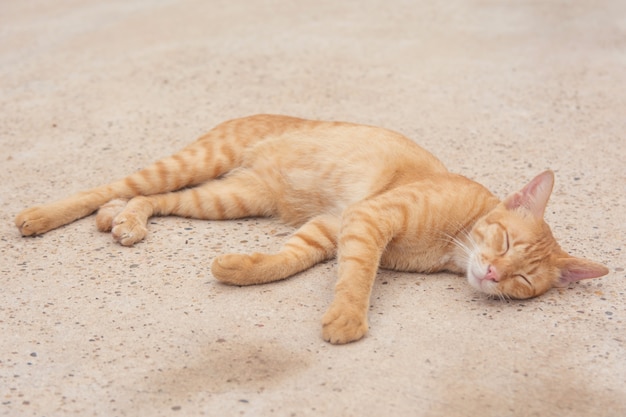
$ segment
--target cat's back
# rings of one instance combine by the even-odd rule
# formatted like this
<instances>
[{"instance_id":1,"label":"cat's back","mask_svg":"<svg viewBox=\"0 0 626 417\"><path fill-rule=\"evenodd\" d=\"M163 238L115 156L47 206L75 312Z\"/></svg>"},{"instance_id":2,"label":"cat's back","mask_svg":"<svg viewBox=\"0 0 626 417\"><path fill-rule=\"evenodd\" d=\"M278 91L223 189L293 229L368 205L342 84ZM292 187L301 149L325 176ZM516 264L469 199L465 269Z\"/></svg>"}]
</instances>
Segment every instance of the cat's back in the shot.
<instances>
[{"instance_id":1,"label":"cat's back","mask_svg":"<svg viewBox=\"0 0 626 417\"><path fill-rule=\"evenodd\" d=\"M365 125L343 122L330 122L288 118L281 129L275 133L271 133L248 149L244 157L244 165L259 165L268 160L275 166L279 166L283 169L317 169L325 167L338 168L342 166L360 173L372 171L379 173L390 170L396 172L404 170L417 174L424 173L445 172L446 168L436 157L403 135L387 129ZM263 116L267 117L275 117L282 121L282 116Z\"/></svg>"}]
</instances>

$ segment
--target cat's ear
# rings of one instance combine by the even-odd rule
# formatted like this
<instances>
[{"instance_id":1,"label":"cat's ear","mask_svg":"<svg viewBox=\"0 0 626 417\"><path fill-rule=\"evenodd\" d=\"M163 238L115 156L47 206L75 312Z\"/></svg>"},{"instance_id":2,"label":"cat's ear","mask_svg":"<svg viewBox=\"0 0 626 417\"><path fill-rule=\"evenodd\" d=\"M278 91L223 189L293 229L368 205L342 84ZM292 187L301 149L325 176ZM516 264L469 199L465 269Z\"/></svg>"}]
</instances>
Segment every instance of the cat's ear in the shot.
<instances>
[{"instance_id":1,"label":"cat's ear","mask_svg":"<svg viewBox=\"0 0 626 417\"><path fill-rule=\"evenodd\" d=\"M503 202L507 209L512 210L520 208L524 208L528 210L537 218L543 218L546 206L552 191L554 183L554 174L550 169L540 174L528 183L523 189L508 196Z\"/></svg>"},{"instance_id":2,"label":"cat's ear","mask_svg":"<svg viewBox=\"0 0 626 417\"><path fill-rule=\"evenodd\" d=\"M570 283L585 279L596 278L608 274L609 270L605 266L588 260L567 255L568 256L558 259L557 264L560 270L560 277L557 286L566 286Z\"/></svg>"}]
</instances>

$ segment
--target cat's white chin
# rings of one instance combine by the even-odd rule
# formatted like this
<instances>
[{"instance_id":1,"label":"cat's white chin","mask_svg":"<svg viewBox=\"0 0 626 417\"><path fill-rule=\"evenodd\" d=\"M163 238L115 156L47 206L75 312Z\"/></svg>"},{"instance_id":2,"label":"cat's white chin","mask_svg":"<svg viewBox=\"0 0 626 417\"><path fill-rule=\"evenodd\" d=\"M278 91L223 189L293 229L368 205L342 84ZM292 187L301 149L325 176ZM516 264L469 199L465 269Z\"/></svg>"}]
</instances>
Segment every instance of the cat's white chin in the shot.
<instances>
[{"instance_id":1,"label":"cat's white chin","mask_svg":"<svg viewBox=\"0 0 626 417\"><path fill-rule=\"evenodd\" d=\"M476 256L471 256L468 262L466 275L468 281L471 286L481 292L491 295L495 295L499 293L497 289L497 283L489 279L484 279L487 274L488 267L481 264L476 258Z\"/></svg>"}]
</instances>

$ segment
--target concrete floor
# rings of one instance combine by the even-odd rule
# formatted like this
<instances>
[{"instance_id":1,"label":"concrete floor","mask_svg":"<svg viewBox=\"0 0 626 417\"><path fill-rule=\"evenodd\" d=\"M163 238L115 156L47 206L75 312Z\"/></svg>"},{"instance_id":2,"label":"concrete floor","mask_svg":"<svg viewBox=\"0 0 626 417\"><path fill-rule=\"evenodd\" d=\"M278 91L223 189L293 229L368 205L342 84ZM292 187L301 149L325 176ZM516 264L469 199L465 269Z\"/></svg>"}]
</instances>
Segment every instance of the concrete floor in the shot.
<instances>
[{"instance_id":1,"label":"concrete floor","mask_svg":"<svg viewBox=\"0 0 626 417\"><path fill-rule=\"evenodd\" d=\"M0 415L13 416L198 416L626 416L626 16L623 0L533 2L357 0L194 0L21 0L0 3ZM499 302L476 293L461 277L381 272L373 293L368 337L348 346L331 346L321 340L320 319L331 298L337 263L327 262L284 282L244 289L217 284L208 268L216 253L277 250L290 229L271 220L257 219L219 223L170 218L153 219L147 241L127 249L96 231L93 216L36 238L20 238L12 219L21 209L123 176L182 147L222 120L260 112L375 124L401 131L438 155L452 170L479 180L502 197L547 167L556 170L557 182L547 217L564 249L608 265L611 274L522 302Z\"/></svg>"}]
</instances>

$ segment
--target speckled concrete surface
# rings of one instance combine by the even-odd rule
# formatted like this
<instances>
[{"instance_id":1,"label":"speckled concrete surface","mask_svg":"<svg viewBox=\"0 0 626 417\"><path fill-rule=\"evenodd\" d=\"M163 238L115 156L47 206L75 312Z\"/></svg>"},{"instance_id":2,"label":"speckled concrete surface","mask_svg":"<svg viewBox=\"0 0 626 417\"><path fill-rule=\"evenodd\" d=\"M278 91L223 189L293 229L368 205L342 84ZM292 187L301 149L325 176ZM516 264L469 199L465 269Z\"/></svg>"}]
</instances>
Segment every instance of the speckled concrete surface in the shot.
<instances>
[{"instance_id":1,"label":"speckled concrete surface","mask_svg":"<svg viewBox=\"0 0 626 417\"><path fill-rule=\"evenodd\" d=\"M0 414L10 416L157 416L161 415L254 416L618 416L626 414L626 172L626 3L621 0L528 2L465 1L189 0L25 1L0 3L0 286ZM267 219L215 223L172 218L153 219L147 240L133 248L119 247L88 218L36 238L21 238L12 223L19 210L122 176L175 151L223 119L263 112L376 124L401 131L437 154L451 169L479 180L503 197L545 168L555 169L558 179L547 217L564 248L608 265L611 274L524 302L498 302L476 294L462 278L444 274L432 276L381 271L372 299L369 335L360 342L341 347L325 344L320 337L320 318L331 300L336 264L330 261L285 282L249 288L228 287L213 281L208 268L214 255L224 252L278 249L290 229Z\"/></svg>"}]
</instances>

